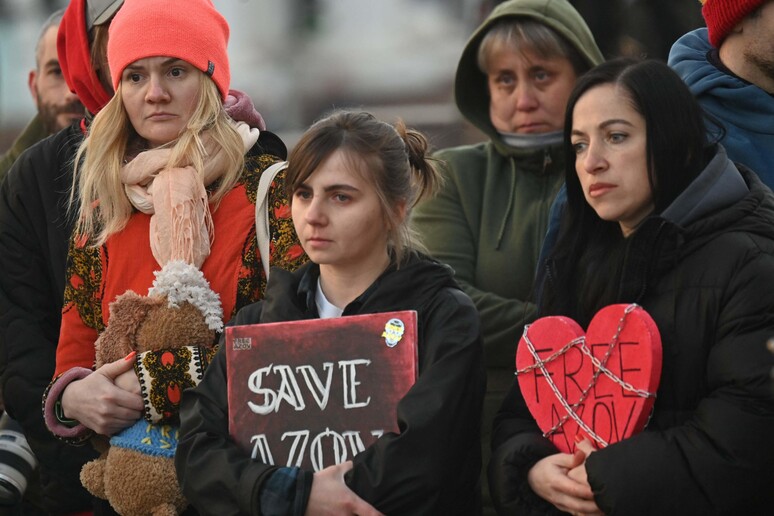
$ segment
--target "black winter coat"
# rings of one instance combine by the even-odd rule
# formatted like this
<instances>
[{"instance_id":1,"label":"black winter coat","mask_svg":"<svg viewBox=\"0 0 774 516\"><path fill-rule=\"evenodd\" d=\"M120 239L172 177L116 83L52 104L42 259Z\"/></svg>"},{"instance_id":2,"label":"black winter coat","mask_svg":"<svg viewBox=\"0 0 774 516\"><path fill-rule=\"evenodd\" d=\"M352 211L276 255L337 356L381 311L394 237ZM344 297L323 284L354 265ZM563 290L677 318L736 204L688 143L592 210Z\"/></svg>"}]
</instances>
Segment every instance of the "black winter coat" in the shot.
<instances>
[{"instance_id":1,"label":"black winter coat","mask_svg":"<svg viewBox=\"0 0 774 516\"><path fill-rule=\"evenodd\" d=\"M599 508L607 515L652 515L769 514L774 504L774 406L770 375L774 361L765 344L774 334L774 195L752 172L741 171L749 192L720 208L707 208L712 199L695 197L678 212L706 211L700 218L683 225L656 215L646 220L630 238L620 282L620 302L637 302L654 318L662 336L663 370L652 417L646 429L637 435L591 454L586 461L587 476ZM501 514L552 514L560 512L533 493L526 482L527 472L536 461L557 451L547 439L543 438L525 406L516 381L496 419L489 482Z\"/></svg>"},{"instance_id":2,"label":"black winter coat","mask_svg":"<svg viewBox=\"0 0 774 516\"><path fill-rule=\"evenodd\" d=\"M2 392L7 412L22 425L26 437L40 464L43 505L53 513L91 510L91 497L80 485L79 472L83 463L97 456L90 446L75 448L56 439L45 426L41 410L42 395L54 372L63 298L65 269L72 222L67 216L67 203L72 180L72 162L83 135L78 125L73 125L27 149L17 160L0 188L0 363Z\"/></svg>"},{"instance_id":3,"label":"black winter coat","mask_svg":"<svg viewBox=\"0 0 774 516\"><path fill-rule=\"evenodd\" d=\"M354 467L344 478L352 490L383 513L392 515L475 514L479 511L478 484L480 469L480 420L485 384L478 314L470 299L457 287L448 268L428 259L415 256L398 270L391 266L363 295L346 307L344 315L351 315L414 309L418 312L419 379L397 406L401 434L388 433L353 459ZM257 514L260 488L276 467L252 460L241 452L228 437L225 355L221 349L208 369L203 380L197 388L185 392L181 405L181 426L176 458L177 473L185 495L201 513L224 515ZM234 324L251 324L317 318L314 296L318 266L309 264L293 273L273 268L264 301L247 306L238 312Z\"/></svg>"}]
</instances>

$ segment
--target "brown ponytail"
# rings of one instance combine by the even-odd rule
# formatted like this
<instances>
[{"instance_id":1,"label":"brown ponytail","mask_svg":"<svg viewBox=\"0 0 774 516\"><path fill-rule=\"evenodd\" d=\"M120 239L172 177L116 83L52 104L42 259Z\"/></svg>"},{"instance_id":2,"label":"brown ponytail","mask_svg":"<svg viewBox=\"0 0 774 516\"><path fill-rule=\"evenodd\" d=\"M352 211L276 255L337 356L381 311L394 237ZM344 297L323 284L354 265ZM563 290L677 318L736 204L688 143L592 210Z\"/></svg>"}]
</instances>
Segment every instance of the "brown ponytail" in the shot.
<instances>
[{"instance_id":1,"label":"brown ponytail","mask_svg":"<svg viewBox=\"0 0 774 516\"><path fill-rule=\"evenodd\" d=\"M395 125L395 129L405 144L409 162L415 181L419 187L411 207L415 206L419 201L433 196L441 185L443 179L437 168L437 160L427 156L429 144L425 136L418 131L407 128L402 120L398 119Z\"/></svg>"}]
</instances>

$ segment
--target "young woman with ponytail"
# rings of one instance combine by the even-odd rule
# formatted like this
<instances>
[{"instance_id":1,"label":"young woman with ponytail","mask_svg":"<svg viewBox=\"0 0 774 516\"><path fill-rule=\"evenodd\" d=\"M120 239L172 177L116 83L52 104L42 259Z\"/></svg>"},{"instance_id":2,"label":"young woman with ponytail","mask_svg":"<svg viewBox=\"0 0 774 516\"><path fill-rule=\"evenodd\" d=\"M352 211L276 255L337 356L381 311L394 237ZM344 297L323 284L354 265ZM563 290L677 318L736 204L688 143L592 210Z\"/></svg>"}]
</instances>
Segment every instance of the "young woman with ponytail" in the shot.
<instances>
[{"instance_id":1,"label":"young woman with ponytail","mask_svg":"<svg viewBox=\"0 0 774 516\"><path fill-rule=\"evenodd\" d=\"M485 384L478 314L473 304L454 282L451 269L425 256L408 221L416 201L433 193L440 179L432 162L425 157L427 142L421 134L399 123L394 127L362 112L338 112L313 124L290 154L286 185L297 235L312 262L293 272L273 269L265 299L239 311L233 324L251 324L407 310L417 310L419 375L415 384L399 402L397 410L400 433L388 432L350 461L315 472L266 464L246 456L228 436L228 408L225 353L219 351L199 387L186 392L181 403L181 438L176 457L177 472L185 495L200 512L214 514L473 514L477 512L477 488L480 469L479 426Z\"/></svg>"}]
</instances>

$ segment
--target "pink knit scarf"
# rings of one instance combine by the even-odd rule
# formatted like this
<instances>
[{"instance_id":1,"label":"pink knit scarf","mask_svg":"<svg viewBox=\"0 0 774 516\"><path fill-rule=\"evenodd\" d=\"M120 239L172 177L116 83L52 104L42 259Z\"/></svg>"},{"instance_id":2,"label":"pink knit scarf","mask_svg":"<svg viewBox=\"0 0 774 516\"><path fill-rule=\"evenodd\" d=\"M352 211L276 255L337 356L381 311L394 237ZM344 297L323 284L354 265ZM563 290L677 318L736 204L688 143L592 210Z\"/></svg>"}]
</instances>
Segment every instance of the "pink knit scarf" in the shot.
<instances>
[{"instance_id":1,"label":"pink knit scarf","mask_svg":"<svg viewBox=\"0 0 774 516\"><path fill-rule=\"evenodd\" d=\"M167 167L172 150L168 148L151 149L140 153L130 162L122 167L121 179L128 197L133 206L143 213L150 214L150 245L154 257L161 267L171 260L179 260L200 267L209 254L214 235L214 230L206 188L225 174L227 164L224 154L205 133L201 136L207 153L204 163L204 170L200 173L191 165L173 168ZM242 138L246 152L254 145L260 132L239 121L235 127Z\"/></svg>"}]
</instances>

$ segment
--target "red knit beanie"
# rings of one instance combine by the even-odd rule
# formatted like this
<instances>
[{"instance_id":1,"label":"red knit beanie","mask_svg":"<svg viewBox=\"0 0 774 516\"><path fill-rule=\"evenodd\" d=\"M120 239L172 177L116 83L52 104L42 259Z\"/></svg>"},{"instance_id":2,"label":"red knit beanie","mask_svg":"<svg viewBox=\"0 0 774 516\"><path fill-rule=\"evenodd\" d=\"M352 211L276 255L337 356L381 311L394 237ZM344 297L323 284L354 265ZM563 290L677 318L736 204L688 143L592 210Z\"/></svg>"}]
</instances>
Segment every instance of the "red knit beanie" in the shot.
<instances>
[{"instance_id":1,"label":"red knit beanie","mask_svg":"<svg viewBox=\"0 0 774 516\"><path fill-rule=\"evenodd\" d=\"M703 4L702 11L709 33L709 40L712 45L717 48L722 42L733 28L737 24L756 8L763 4L767 0L699 0Z\"/></svg>"},{"instance_id":2,"label":"red knit beanie","mask_svg":"<svg viewBox=\"0 0 774 516\"><path fill-rule=\"evenodd\" d=\"M124 5L115 16L109 28L108 51L108 60L114 87L118 87L123 71L129 64L144 58L160 56L179 58L189 63L211 77L219 89L223 101L227 97L230 81L230 72L227 51L229 27L225 19L213 6L211 0L125 0Z\"/></svg>"}]
</instances>

